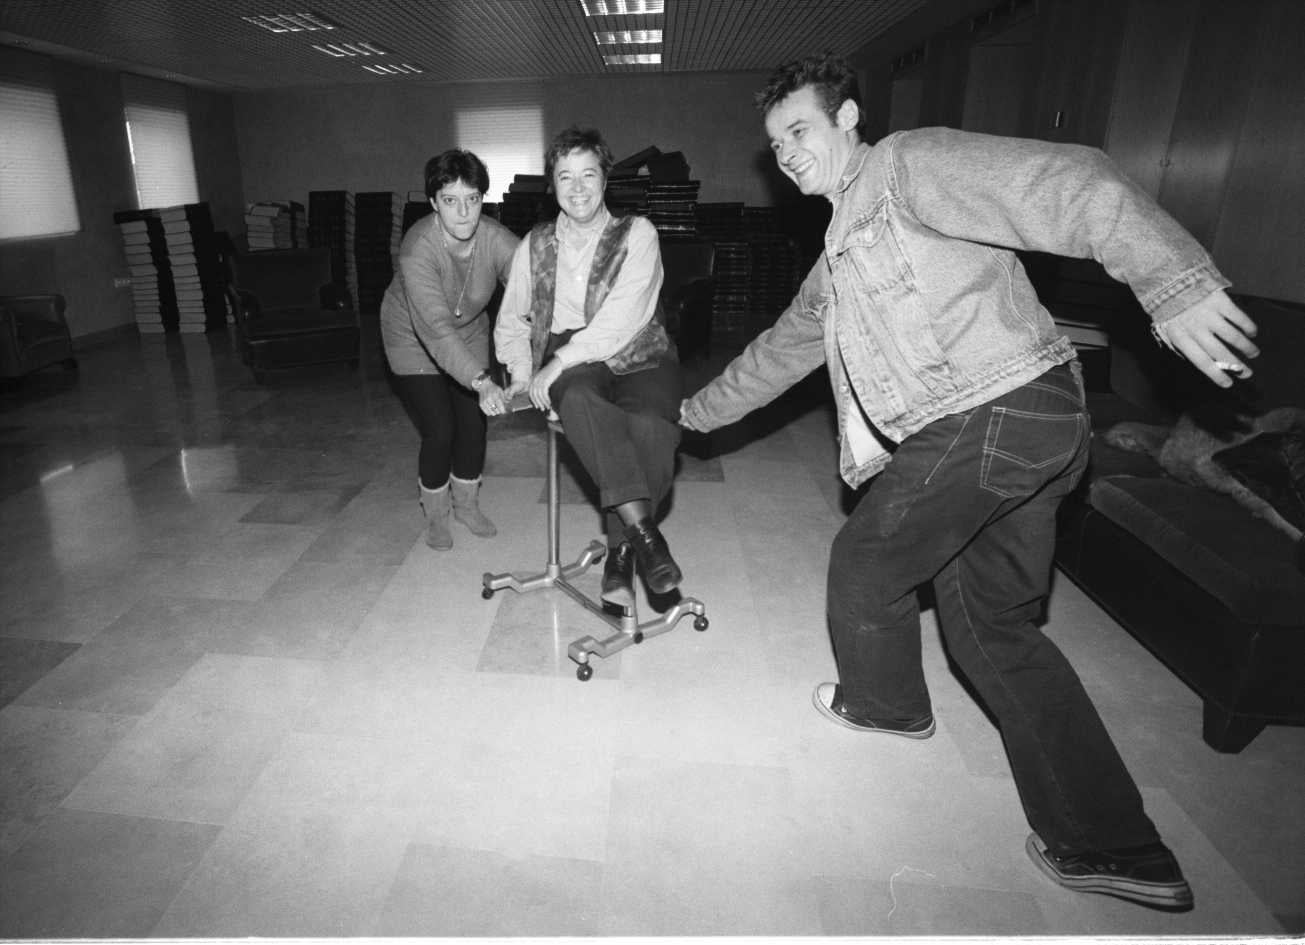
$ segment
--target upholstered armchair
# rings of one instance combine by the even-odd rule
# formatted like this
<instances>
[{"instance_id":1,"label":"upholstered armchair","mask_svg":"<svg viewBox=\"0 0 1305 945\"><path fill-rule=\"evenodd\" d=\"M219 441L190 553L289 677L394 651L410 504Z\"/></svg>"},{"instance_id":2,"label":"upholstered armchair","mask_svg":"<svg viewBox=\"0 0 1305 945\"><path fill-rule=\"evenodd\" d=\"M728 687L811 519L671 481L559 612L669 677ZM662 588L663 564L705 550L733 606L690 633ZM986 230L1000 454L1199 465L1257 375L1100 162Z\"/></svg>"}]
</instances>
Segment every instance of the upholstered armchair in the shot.
<instances>
[{"instance_id":1,"label":"upholstered armchair","mask_svg":"<svg viewBox=\"0 0 1305 945\"><path fill-rule=\"evenodd\" d=\"M355 368L359 361L360 333L358 317L347 290L332 282L330 250L325 247L302 249L266 250L231 256L231 302L236 321L240 354L260 384L268 371L331 362L347 362Z\"/></svg>"},{"instance_id":2,"label":"upholstered armchair","mask_svg":"<svg viewBox=\"0 0 1305 945\"><path fill-rule=\"evenodd\" d=\"M59 293L0 297L0 377L17 378L50 365L61 364L67 368L76 368L71 337L65 318L65 299Z\"/></svg>"}]
</instances>

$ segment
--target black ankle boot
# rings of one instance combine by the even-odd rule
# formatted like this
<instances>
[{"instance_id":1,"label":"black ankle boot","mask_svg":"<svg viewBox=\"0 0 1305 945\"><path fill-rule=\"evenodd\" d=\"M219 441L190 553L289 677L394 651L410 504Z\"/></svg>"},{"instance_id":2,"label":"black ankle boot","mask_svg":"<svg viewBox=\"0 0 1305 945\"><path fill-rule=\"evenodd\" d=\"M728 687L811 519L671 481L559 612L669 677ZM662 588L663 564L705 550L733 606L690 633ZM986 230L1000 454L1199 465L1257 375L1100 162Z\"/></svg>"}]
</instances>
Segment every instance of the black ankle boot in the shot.
<instances>
[{"instance_id":1,"label":"black ankle boot","mask_svg":"<svg viewBox=\"0 0 1305 945\"><path fill-rule=\"evenodd\" d=\"M631 616L634 611L634 594L633 583L635 567L635 560L633 548L629 542L622 542L618 545L608 549L603 571L600 597L603 602L605 610L619 616Z\"/></svg>"},{"instance_id":2,"label":"black ankle boot","mask_svg":"<svg viewBox=\"0 0 1305 945\"><path fill-rule=\"evenodd\" d=\"M682 572L671 556L669 548L663 536L650 517L624 528L626 539L632 547L640 570L650 590L658 594L666 594L677 586L682 581Z\"/></svg>"}]
</instances>

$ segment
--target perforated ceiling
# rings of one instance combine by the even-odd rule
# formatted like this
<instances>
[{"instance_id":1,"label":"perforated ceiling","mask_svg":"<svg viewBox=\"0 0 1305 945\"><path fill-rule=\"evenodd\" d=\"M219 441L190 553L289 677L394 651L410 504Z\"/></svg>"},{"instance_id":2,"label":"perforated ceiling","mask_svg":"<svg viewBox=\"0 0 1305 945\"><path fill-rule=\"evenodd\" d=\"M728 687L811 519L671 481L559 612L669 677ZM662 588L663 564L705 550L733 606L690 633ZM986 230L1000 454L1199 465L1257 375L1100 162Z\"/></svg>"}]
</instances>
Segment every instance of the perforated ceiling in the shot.
<instances>
[{"instance_id":1,"label":"perforated ceiling","mask_svg":"<svg viewBox=\"0 0 1305 945\"><path fill-rule=\"evenodd\" d=\"M787 59L827 49L848 55L924 4L927 0L665 0L662 14L586 16L582 0L294 0L4 0L0 5L0 43L200 85L249 90L368 82L475 81L610 73L763 70ZM305 13L335 28L277 33L247 20ZM663 30L661 46L633 43L599 47L594 31ZM606 65L604 54L662 53L658 65ZM599 9L599 0L587 0L590 11ZM313 47L337 47L334 54Z\"/></svg>"}]
</instances>

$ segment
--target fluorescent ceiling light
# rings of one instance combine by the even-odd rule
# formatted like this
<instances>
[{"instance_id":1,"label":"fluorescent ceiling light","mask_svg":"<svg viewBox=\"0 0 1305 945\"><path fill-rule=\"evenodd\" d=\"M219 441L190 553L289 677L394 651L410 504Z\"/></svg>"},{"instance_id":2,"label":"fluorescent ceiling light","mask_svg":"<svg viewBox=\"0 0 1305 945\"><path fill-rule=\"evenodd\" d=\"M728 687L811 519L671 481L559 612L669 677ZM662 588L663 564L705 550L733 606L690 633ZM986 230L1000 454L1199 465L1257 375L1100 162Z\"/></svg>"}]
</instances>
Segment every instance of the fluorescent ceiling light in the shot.
<instances>
[{"instance_id":1,"label":"fluorescent ceiling light","mask_svg":"<svg viewBox=\"0 0 1305 945\"><path fill-rule=\"evenodd\" d=\"M659 29L643 30L594 31L595 42L600 46L624 44L637 45L662 43L663 31Z\"/></svg>"},{"instance_id":2,"label":"fluorescent ceiling light","mask_svg":"<svg viewBox=\"0 0 1305 945\"><path fill-rule=\"evenodd\" d=\"M662 61L661 53L634 53L630 54L610 54L602 56L606 65L659 65Z\"/></svg>"},{"instance_id":3,"label":"fluorescent ceiling light","mask_svg":"<svg viewBox=\"0 0 1305 945\"><path fill-rule=\"evenodd\" d=\"M361 56L386 55L387 51L371 43L364 42L348 43L318 45L314 44L312 48L328 55L338 58Z\"/></svg>"},{"instance_id":4,"label":"fluorescent ceiling light","mask_svg":"<svg viewBox=\"0 0 1305 945\"><path fill-rule=\"evenodd\" d=\"M664 0L580 0L586 16L599 16L633 14L662 14L664 10Z\"/></svg>"},{"instance_id":5,"label":"fluorescent ceiling light","mask_svg":"<svg viewBox=\"0 0 1305 945\"><path fill-rule=\"evenodd\" d=\"M373 64L365 65L361 68L378 75L391 75L420 74L426 70L418 66L407 63L389 65Z\"/></svg>"},{"instance_id":6,"label":"fluorescent ceiling light","mask_svg":"<svg viewBox=\"0 0 1305 945\"><path fill-rule=\"evenodd\" d=\"M335 25L322 18L310 13L297 13L295 14L283 14L248 16L240 17L245 21L274 33L280 33L336 29Z\"/></svg>"}]
</instances>

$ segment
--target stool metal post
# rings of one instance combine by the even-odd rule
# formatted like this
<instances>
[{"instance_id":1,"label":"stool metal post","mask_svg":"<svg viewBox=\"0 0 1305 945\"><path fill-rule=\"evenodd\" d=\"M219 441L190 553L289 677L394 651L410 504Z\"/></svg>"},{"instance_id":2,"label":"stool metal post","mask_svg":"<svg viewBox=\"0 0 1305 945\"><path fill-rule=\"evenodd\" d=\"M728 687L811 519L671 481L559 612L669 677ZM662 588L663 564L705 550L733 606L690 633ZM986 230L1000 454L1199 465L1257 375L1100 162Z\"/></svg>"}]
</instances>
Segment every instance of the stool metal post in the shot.
<instances>
[{"instance_id":1,"label":"stool metal post","mask_svg":"<svg viewBox=\"0 0 1305 945\"><path fill-rule=\"evenodd\" d=\"M605 658L629 646L669 631L685 616L694 615L694 629L704 631L709 624L704 605L695 598L682 598L654 619L641 623L634 607L618 616L605 609L601 601L593 599L570 582L603 558L607 551L606 544L597 540L590 541L575 561L566 565L561 564L560 507L560 423L550 418L548 425L547 460L547 503L548 559L543 572L531 574L508 572L483 574L482 596L488 600L500 589L509 588L521 594L549 587L558 588L615 631L600 641L587 634L568 646L568 657L578 664L577 677L584 682L594 673L588 659L591 654Z\"/></svg>"},{"instance_id":2,"label":"stool metal post","mask_svg":"<svg viewBox=\"0 0 1305 945\"><path fill-rule=\"evenodd\" d=\"M550 421L548 425L547 452L547 530L549 545L548 571L556 577L559 573L561 556L560 539L560 493L559 470L560 466L559 443L559 433L554 423Z\"/></svg>"}]
</instances>

